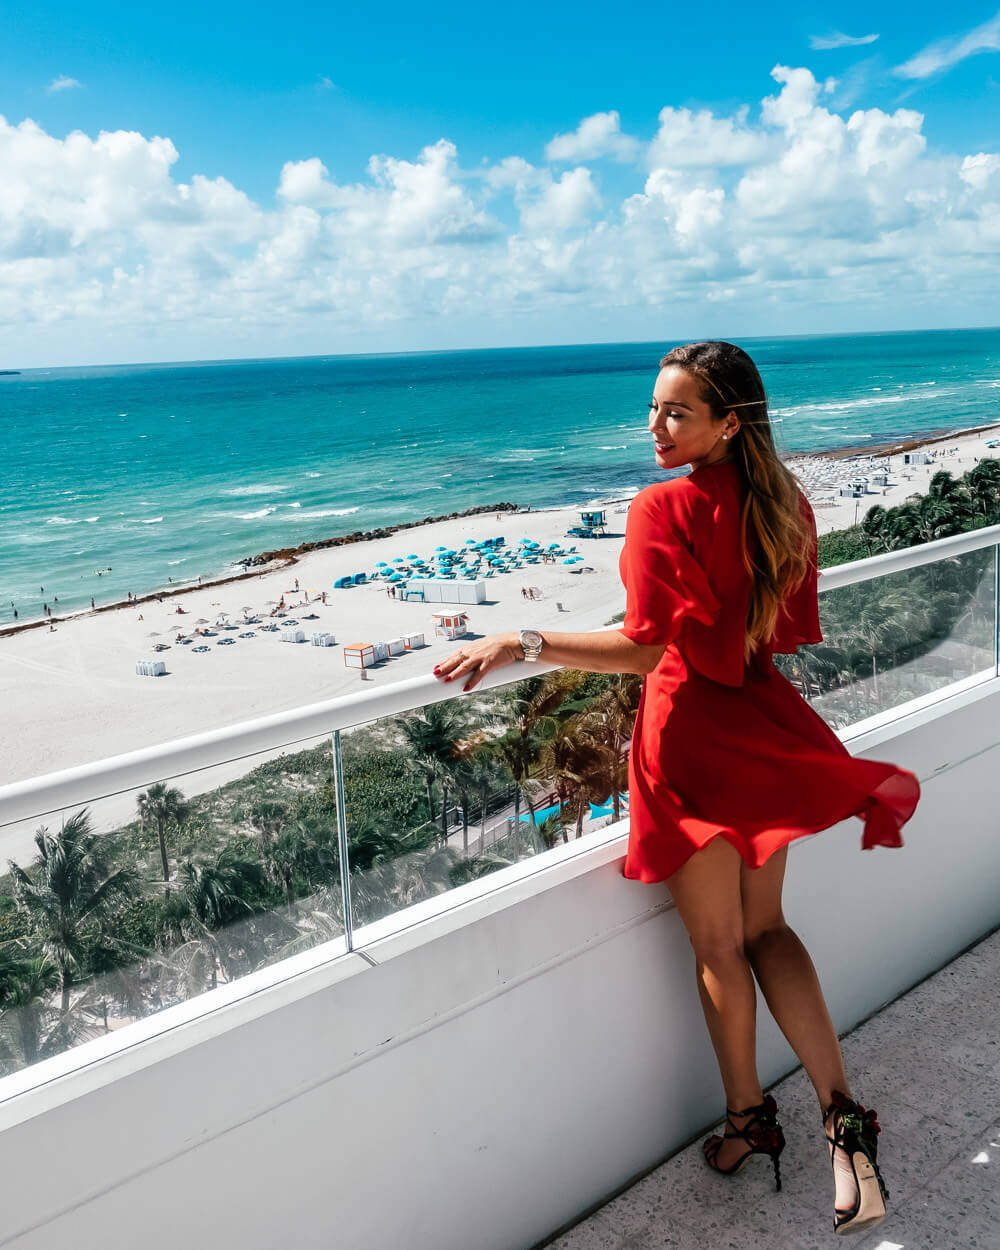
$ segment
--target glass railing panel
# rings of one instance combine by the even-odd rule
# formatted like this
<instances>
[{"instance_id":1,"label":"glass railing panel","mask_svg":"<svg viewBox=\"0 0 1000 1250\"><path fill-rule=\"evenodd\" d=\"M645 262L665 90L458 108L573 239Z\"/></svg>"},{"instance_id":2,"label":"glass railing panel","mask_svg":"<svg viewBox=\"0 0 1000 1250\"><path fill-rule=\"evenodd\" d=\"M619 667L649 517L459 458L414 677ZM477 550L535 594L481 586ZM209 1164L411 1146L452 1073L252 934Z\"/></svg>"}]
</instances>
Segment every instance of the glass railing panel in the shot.
<instances>
[{"instance_id":1,"label":"glass railing panel","mask_svg":"<svg viewBox=\"0 0 1000 1250\"><path fill-rule=\"evenodd\" d=\"M841 729L988 670L994 670L997 591L994 548L986 548L825 592L818 599L824 643L801 648L796 656L775 656L775 663L831 726Z\"/></svg>"},{"instance_id":2,"label":"glass railing panel","mask_svg":"<svg viewBox=\"0 0 1000 1250\"><path fill-rule=\"evenodd\" d=\"M340 733L353 925L362 925L588 833L621 817L627 809L628 749L641 682L637 677L560 670L492 690L479 691L354 727Z\"/></svg>"},{"instance_id":3,"label":"glass railing panel","mask_svg":"<svg viewBox=\"0 0 1000 1250\"><path fill-rule=\"evenodd\" d=\"M89 804L0 828L0 986L0 1075L4 1075L238 979L344 934L332 743L323 736L94 800Z\"/></svg>"}]
</instances>

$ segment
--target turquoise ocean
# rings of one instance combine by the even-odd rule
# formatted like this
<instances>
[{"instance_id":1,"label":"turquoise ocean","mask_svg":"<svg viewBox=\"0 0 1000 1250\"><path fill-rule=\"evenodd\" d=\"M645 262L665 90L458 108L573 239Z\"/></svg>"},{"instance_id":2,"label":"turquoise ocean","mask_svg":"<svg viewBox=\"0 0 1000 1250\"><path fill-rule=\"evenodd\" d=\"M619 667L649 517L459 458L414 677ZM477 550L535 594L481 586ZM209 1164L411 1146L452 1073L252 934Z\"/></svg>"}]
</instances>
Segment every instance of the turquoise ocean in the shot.
<instances>
[{"instance_id":1,"label":"turquoise ocean","mask_svg":"<svg viewBox=\"0 0 1000 1250\"><path fill-rule=\"evenodd\" d=\"M234 562L262 551L501 501L541 507L627 497L659 477L647 434L647 405L659 358L671 342L387 355L345 356L28 370L0 378L0 425L3 441L0 501L0 622L38 617L44 600L62 612L166 586L224 574ZM857 446L1000 421L1000 329L738 340L757 362L768 390L779 450L790 452Z\"/></svg>"}]
</instances>

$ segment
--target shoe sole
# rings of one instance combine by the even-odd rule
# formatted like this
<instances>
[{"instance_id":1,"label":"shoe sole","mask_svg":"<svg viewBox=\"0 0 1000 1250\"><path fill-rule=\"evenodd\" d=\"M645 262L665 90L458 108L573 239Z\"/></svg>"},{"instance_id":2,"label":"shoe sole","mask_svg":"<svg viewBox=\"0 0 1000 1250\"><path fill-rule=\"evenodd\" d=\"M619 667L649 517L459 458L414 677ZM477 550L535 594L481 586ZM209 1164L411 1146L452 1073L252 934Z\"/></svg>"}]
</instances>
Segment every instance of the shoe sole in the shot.
<instances>
[{"instance_id":1,"label":"shoe sole","mask_svg":"<svg viewBox=\"0 0 1000 1250\"><path fill-rule=\"evenodd\" d=\"M885 1204L874 1168L866 1154L860 1151L853 1154L852 1161L859 1192L859 1202L857 1212L853 1218L835 1228L837 1235L846 1235L866 1230L881 1221L886 1213Z\"/></svg>"}]
</instances>

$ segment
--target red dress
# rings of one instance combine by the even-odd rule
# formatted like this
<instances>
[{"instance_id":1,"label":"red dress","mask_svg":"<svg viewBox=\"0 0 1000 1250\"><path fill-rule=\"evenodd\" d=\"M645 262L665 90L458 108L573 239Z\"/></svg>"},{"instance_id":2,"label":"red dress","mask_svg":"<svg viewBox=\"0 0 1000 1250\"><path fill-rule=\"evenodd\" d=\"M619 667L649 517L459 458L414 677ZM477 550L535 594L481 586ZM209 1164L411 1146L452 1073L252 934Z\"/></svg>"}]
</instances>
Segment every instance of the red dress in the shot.
<instances>
[{"instance_id":1,"label":"red dress","mask_svg":"<svg viewBox=\"0 0 1000 1250\"><path fill-rule=\"evenodd\" d=\"M801 500L812 527L811 573L783 605L774 637L744 666L743 644L751 584L740 554L741 509L746 486L736 462L726 460L644 489L632 500L619 568L628 596L622 633L639 644L667 644L661 660L644 681L630 752L629 840L624 877L649 882L665 880L717 834L729 841L753 869L793 839L820 831L854 814L864 820L863 848L903 845L899 829L911 817L921 793L916 775L893 764L854 758L831 729L772 663L774 652L794 653L799 644L822 642L818 615L815 520L804 494Z\"/></svg>"}]
</instances>

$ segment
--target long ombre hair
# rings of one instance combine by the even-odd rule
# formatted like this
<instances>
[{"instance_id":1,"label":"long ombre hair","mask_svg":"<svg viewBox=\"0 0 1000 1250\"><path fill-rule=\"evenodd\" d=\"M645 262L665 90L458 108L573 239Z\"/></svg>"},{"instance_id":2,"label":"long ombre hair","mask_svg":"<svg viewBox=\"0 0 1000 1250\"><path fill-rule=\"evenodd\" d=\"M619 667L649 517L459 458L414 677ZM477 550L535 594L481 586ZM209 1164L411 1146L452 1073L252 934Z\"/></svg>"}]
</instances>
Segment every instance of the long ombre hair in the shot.
<instances>
[{"instance_id":1,"label":"long ombre hair","mask_svg":"<svg viewBox=\"0 0 1000 1250\"><path fill-rule=\"evenodd\" d=\"M776 455L763 380L750 357L738 347L722 341L707 341L676 347L661 360L660 367L678 366L701 381L701 398L708 403L717 421L735 409L741 424L731 449L747 486L741 525L742 560L753 581L744 644L744 658L748 662L759 645L772 637L783 600L801 584L808 572L811 532L802 504L802 491L793 475ZM747 535L751 524L758 540L756 561L750 552Z\"/></svg>"}]
</instances>

